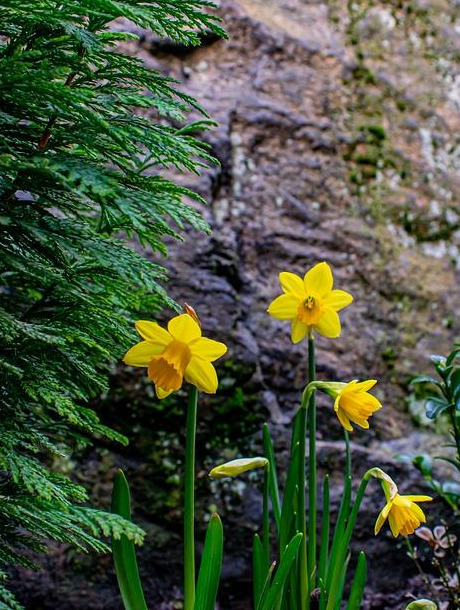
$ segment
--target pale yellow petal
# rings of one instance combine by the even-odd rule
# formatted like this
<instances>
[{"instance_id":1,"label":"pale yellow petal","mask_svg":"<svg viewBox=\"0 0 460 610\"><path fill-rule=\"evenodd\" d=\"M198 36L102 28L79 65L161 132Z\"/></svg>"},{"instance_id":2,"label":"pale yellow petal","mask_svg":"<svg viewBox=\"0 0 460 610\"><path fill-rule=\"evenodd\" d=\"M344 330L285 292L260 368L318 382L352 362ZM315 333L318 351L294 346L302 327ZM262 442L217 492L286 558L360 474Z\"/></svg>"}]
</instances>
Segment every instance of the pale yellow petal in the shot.
<instances>
[{"instance_id":1,"label":"pale yellow petal","mask_svg":"<svg viewBox=\"0 0 460 610\"><path fill-rule=\"evenodd\" d=\"M289 272L281 272L279 275L280 283L282 288L285 293L291 293L301 299L305 292L304 287L304 283L301 277L293 273Z\"/></svg>"},{"instance_id":2,"label":"pale yellow petal","mask_svg":"<svg viewBox=\"0 0 460 610\"><path fill-rule=\"evenodd\" d=\"M323 297L332 291L333 283L333 279L332 272L329 266L325 261L316 265L305 274L304 281L305 291L307 294L311 292Z\"/></svg>"},{"instance_id":3,"label":"pale yellow petal","mask_svg":"<svg viewBox=\"0 0 460 610\"><path fill-rule=\"evenodd\" d=\"M382 510L379 515L376 522L374 531L376 536L378 534L387 518L391 508L391 503L387 503Z\"/></svg>"},{"instance_id":4,"label":"pale yellow petal","mask_svg":"<svg viewBox=\"0 0 460 610\"><path fill-rule=\"evenodd\" d=\"M341 330L341 325L338 313L331 309L326 309L323 313L320 320L314 327L316 331L325 336L329 338L336 338L340 336Z\"/></svg>"},{"instance_id":5,"label":"pale yellow petal","mask_svg":"<svg viewBox=\"0 0 460 610\"><path fill-rule=\"evenodd\" d=\"M339 420L342 426L347 430L353 433L353 429L347 416L343 409L339 408L336 412Z\"/></svg>"},{"instance_id":6,"label":"pale yellow petal","mask_svg":"<svg viewBox=\"0 0 460 610\"><path fill-rule=\"evenodd\" d=\"M419 502L432 501L433 499L432 497L425 495L405 495L404 497L408 500L412 501L413 502Z\"/></svg>"},{"instance_id":7,"label":"pale yellow petal","mask_svg":"<svg viewBox=\"0 0 460 610\"><path fill-rule=\"evenodd\" d=\"M192 355L198 356L208 361L212 362L224 355L227 351L227 346L222 343L205 337L201 337L189 345L190 350Z\"/></svg>"},{"instance_id":8,"label":"pale yellow petal","mask_svg":"<svg viewBox=\"0 0 460 610\"><path fill-rule=\"evenodd\" d=\"M399 535L400 531L397 520L394 515L391 511L388 518L392 533L395 538Z\"/></svg>"},{"instance_id":9,"label":"pale yellow petal","mask_svg":"<svg viewBox=\"0 0 460 610\"><path fill-rule=\"evenodd\" d=\"M355 393L356 391L356 385L358 384L358 380L352 380L345 385L341 391L341 394L344 395L351 393Z\"/></svg>"},{"instance_id":10,"label":"pale yellow petal","mask_svg":"<svg viewBox=\"0 0 460 610\"><path fill-rule=\"evenodd\" d=\"M422 510L417 504L413 503L412 502L410 509L410 510L413 515L418 521L422 523L426 521L426 518Z\"/></svg>"},{"instance_id":11,"label":"pale yellow petal","mask_svg":"<svg viewBox=\"0 0 460 610\"><path fill-rule=\"evenodd\" d=\"M189 364L185 372L185 379L190 383L196 386L200 390L206 393L212 394L216 393L218 385L218 380L215 368L210 362L200 358L192 356Z\"/></svg>"},{"instance_id":12,"label":"pale yellow petal","mask_svg":"<svg viewBox=\"0 0 460 610\"><path fill-rule=\"evenodd\" d=\"M345 291L339 290L333 290L324 296L323 302L324 306L329 307L333 310L338 311L350 305L353 301L353 296Z\"/></svg>"},{"instance_id":13,"label":"pale yellow petal","mask_svg":"<svg viewBox=\"0 0 460 610\"><path fill-rule=\"evenodd\" d=\"M354 423L364 429L369 429L369 423L366 419L357 417L352 417L351 419L353 422Z\"/></svg>"},{"instance_id":14,"label":"pale yellow petal","mask_svg":"<svg viewBox=\"0 0 460 610\"><path fill-rule=\"evenodd\" d=\"M142 341L131 348L125 355L123 359L124 363L131 366L147 367L152 358L159 355L164 351L165 347L161 345L154 344L149 341Z\"/></svg>"},{"instance_id":15,"label":"pale yellow petal","mask_svg":"<svg viewBox=\"0 0 460 610\"><path fill-rule=\"evenodd\" d=\"M356 383L355 389L361 391L361 392L365 392L369 391L372 387L374 387L377 382L377 380L371 379L373 380L368 380Z\"/></svg>"},{"instance_id":16,"label":"pale yellow petal","mask_svg":"<svg viewBox=\"0 0 460 610\"><path fill-rule=\"evenodd\" d=\"M297 317L297 312L299 304L299 299L291 294L284 294L273 300L268 309L268 313L272 316L278 319L283 320L293 319L293 318Z\"/></svg>"},{"instance_id":17,"label":"pale yellow petal","mask_svg":"<svg viewBox=\"0 0 460 610\"><path fill-rule=\"evenodd\" d=\"M304 339L308 332L308 326L302 322L297 318L292 321L291 334L291 339L293 343L298 343Z\"/></svg>"},{"instance_id":18,"label":"pale yellow petal","mask_svg":"<svg viewBox=\"0 0 460 610\"><path fill-rule=\"evenodd\" d=\"M201 329L199 325L192 317L187 314L181 314L171 319L168 324L168 332L177 340L187 344L201 337Z\"/></svg>"},{"instance_id":19,"label":"pale yellow petal","mask_svg":"<svg viewBox=\"0 0 460 610\"><path fill-rule=\"evenodd\" d=\"M160 386L155 386L156 395L160 400L165 398L171 394L174 390L172 389L166 391L159 387Z\"/></svg>"},{"instance_id":20,"label":"pale yellow petal","mask_svg":"<svg viewBox=\"0 0 460 610\"><path fill-rule=\"evenodd\" d=\"M340 394L338 394L335 399L334 402L334 410L337 414L338 410L339 410L341 397Z\"/></svg>"},{"instance_id":21,"label":"pale yellow petal","mask_svg":"<svg viewBox=\"0 0 460 610\"><path fill-rule=\"evenodd\" d=\"M158 323L144 320L140 320L135 323L135 327L137 331L142 337L144 339L160 345L166 346L171 342L172 338L167 330L158 325Z\"/></svg>"}]
</instances>

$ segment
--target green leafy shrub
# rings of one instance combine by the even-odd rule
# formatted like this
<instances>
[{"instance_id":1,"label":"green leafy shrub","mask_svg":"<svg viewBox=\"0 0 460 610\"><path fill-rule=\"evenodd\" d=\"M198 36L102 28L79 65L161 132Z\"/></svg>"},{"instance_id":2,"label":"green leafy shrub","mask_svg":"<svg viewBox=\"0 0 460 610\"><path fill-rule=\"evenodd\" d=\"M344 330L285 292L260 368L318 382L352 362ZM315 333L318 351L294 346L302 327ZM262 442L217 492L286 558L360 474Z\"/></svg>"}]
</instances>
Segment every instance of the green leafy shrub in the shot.
<instances>
[{"instance_id":1,"label":"green leafy shrub","mask_svg":"<svg viewBox=\"0 0 460 610\"><path fill-rule=\"evenodd\" d=\"M141 245L165 253L164 235L176 236L188 224L200 230L208 228L198 213L184 199L200 199L196 194L161 176L162 168L198 173L212 160L205 146L193 135L211 124L205 120L186 125L184 120L191 109L202 112L193 99L180 92L176 83L122 52L120 44L136 36L109 25L119 17L182 45L198 45L203 31L223 36L216 17L206 12L213 4L202 0L170 0L166 3L134 0L74 0L63 3L46 0L5 0L0 5L0 376L0 566L16 562L32 566L28 549L41 552L47 539L67 542L82 550L106 550L100 536L124 532L138 543L143 533L117 516L83 506L88 499L84 488L71 482L66 474L52 471L49 465L88 443L93 435L125 443L126 439L104 426L85 403L105 389L107 367L121 356L131 337L126 319L142 309L152 313L169 301L157 281L165 276L161 267L142 258L126 241L135 237ZM18 607L8 591L0 584L0 604L8 609Z\"/></svg>"}]
</instances>

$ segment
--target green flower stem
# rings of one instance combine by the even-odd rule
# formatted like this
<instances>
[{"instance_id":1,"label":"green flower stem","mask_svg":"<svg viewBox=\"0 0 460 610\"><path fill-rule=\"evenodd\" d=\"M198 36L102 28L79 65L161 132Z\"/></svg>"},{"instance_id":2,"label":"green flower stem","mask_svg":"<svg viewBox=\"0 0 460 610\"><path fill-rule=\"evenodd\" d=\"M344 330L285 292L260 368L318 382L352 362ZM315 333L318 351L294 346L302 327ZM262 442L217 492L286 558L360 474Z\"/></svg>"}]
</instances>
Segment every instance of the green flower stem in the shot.
<instances>
[{"instance_id":1,"label":"green flower stem","mask_svg":"<svg viewBox=\"0 0 460 610\"><path fill-rule=\"evenodd\" d=\"M345 448L345 471L344 486L349 485L351 486L351 471L352 467L351 462L351 456L350 445L349 432L346 430L344 430ZM350 508L350 504L345 507L345 514L348 519L349 512Z\"/></svg>"},{"instance_id":2,"label":"green flower stem","mask_svg":"<svg viewBox=\"0 0 460 610\"><path fill-rule=\"evenodd\" d=\"M197 411L198 391L195 386L190 386L187 411L186 437L185 478L184 530L184 610L193 610L195 603L195 554L194 531L194 498L195 476L195 451L196 429Z\"/></svg>"},{"instance_id":3,"label":"green flower stem","mask_svg":"<svg viewBox=\"0 0 460 610\"><path fill-rule=\"evenodd\" d=\"M341 578L343 574L343 567L350 542L358 514L359 509L370 478L377 469L372 469L365 473L358 490L357 494L348 522L347 527L338 547L337 552L333 562L333 571L327 606L327 610L335 610L337 601L337 595L339 591Z\"/></svg>"},{"instance_id":4,"label":"green flower stem","mask_svg":"<svg viewBox=\"0 0 460 610\"><path fill-rule=\"evenodd\" d=\"M350 445L349 432L346 430L344 430L345 446L346 451L345 470L345 476L346 478L351 477L351 456Z\"/></svg>"},{"instance_id":5,"label":"green flower stem","mask_svg":"<svg viewBox=\"0 0 460 610\"><path fill-rule=\"evenodd\" d=\"M306 490L305 459L306 455L306 432L307 408L312 395L304 391L301 407L298 412L300 437L299 448L299 498L298 502L299 518L302 537L299 552L299 596L297 602L297 607L301 610L306 610L309 605L309 588L308 583L309 565L307 559L307 531L305 498Z\"/></svg>"},{"instance_id":6,"label":"green flower stem","mask_svg":"<svg viewBox=\"0 0 460 610\"><path fill-rule=\"evenodd\" d=\"M269 468L267 464L264 470L263 499L263 544L264 566L264 579L267 577L270 566L270 533L269 510Z\"/></svg>"},{"instance_id":7,"label":"green flower stem","mask_svg":"<svg viewBox=\"0 0 460 610\"><path fill-rule=\"evenodd\" d=\"M308 535L308 557L309 563L308 568L309 590L313 591L315 587L316 563L316 541L317 523L317 472L316 449L316 400L315 393L312 393L309 400L308 411L309 452L308 487L308 506L309 512ZM313 335L310 333L308 341L308 382L310 383L315 380L316 371L315 360L315 351Z\"/></svg>"}]
</instances>

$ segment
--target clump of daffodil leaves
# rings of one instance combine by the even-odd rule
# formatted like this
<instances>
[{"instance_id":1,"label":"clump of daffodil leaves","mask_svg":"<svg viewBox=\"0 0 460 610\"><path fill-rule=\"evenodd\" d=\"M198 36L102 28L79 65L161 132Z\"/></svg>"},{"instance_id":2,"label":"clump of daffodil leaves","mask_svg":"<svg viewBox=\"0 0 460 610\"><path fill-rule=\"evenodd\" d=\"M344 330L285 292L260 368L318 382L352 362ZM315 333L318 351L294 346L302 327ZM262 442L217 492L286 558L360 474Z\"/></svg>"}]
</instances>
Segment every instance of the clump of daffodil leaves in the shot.
<instances>
[{"instance_id":1,"label":"clump of daffodil leaves","mask_svg":"<svg viewBox=\"0 0 460 610\"><path fill-rule=\"evenodd\" d=\"M217 466L208 474L215 479L238 476L255 469L263 470L263 521L261 534L255 534L253 542L253 610L309 610L319 606L320 610L336 610L343 604L351 539L364 493L371 478L379 480L386 500L376 520L375 534L379 533L387 520L393 537L411 535L426 519L418 503L432 500L428 495L401 495L396 484L380 467L371 468L364 474L353 500L349 435L356 426L368 430L370 417L383 406L371 391L378 381L356 379L346 382L316 380L315 334L329 339L338 338L342 332L339 312L354 302L351 293L335 288L331 267L322 261L301 276L285 271L279 274L282 293L271 302L267 312L276 319L290 321L292 343L308 339L308 379L292 425L289 463L283 488L278 481L276 454L268 425L263 428L263 456L243 457ZM213 610L216 602L223 552L222 524L216 513L210 519L198 577L195 568L194 509L195 443L198 391L212 394L218 390L218 380L214 362L226 354L227 348L224 343L202 336L201 323L194 309L186 305L186 312L172 318L165 329L155 321L141 320L134 325L142 339L125 354L124 361L128 365L146 368L159 400L180 389L186 382L189 387L186 432L184 513L184 610ZM316 410L315 395L319 390L332 398L332 409L344 430L345 458L343 495L334 528L330 510L329 477L324 478L319 502L316 457ZM115 565L126 610L143 610L145 602L138 573L133 546L125 540L125 546L114 543ZM361 608L367 571L365 554L360 552L346 605L347 610ZM119 473L114 490L114 510L129 518L129 489L123 475ZM278 549L279 557L273 557L273 549ZM321 524L316 516L321 507ZM308 470L308 495L306 475Z\"/></svg>"}]
</instances>

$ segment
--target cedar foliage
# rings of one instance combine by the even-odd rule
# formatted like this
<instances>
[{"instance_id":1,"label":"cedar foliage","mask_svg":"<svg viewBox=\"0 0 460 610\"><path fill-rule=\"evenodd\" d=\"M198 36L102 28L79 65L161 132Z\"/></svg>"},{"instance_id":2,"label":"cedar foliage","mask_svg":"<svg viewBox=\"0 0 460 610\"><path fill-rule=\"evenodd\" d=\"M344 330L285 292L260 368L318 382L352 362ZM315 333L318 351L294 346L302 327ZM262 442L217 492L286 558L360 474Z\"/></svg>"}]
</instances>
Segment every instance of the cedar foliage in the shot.
<instances>
[{"instance_id":1,"label":"cedar foliage","mask_svg":"<svg viewBox=\"0 0 460 610\"><path fill-rule=\"evenodd\" d=\"M49 465L66 459L76 447L84 446L95 436L126 443L126 439L104 426L87 402L105 389L108 366L119 358L133 338L127 320L138 311L155 312L169 300L157 281L165 276L162 268L144 259L127 243L130 238L165 254L164 235L176 236L187 224L201 230L208 228L198 213L186 203L188 198L199 200L199 196L160 175L168 168L197 173L213 159L195 134L211 125L206 119L187 125L185 119L192 109L203 114L194 99L180 92L175 81L147 68L138 60L121 52L119 44L136 37L122 29L126 20L181 45L197 45L203 32L224 36L207 0L70 0L62 3L49 0L0 0L0 520L0 608L20 608L4 585L4 567L15 562L31 567L29 550L44 551L46 539L66 542L82 550L106 551L102 536L125 534L140 543L143 532L114 515L88 507L86 490ZM123 16L114 29L109 24Z\"/></svg>"}]
</instances>

